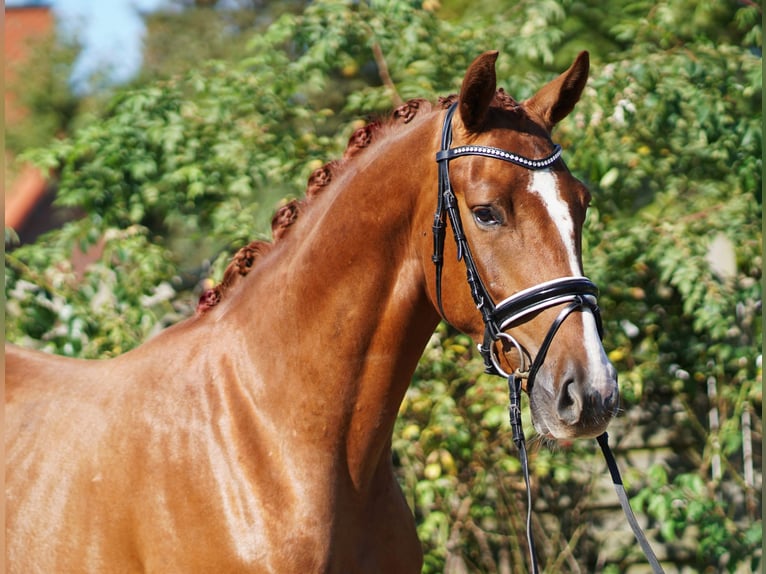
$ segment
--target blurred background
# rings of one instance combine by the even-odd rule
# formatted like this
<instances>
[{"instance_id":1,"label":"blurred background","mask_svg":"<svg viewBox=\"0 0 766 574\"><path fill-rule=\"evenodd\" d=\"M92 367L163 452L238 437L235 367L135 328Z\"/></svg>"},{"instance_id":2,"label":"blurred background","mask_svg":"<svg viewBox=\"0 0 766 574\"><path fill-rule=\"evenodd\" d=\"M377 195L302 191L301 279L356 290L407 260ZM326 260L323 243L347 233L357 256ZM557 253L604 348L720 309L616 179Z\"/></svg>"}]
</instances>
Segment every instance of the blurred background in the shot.
<instances>
[{"instance_id":1,"label":"blurred background","mask_svg":"<svg viewBox=\"0 0 766 574\"><path fill-rule=\"evenodd\" d=\"M164 327L192 314L201 291L218 280L232 252L252 239L269 237L269 218L280 201L302 195L310 171L341 154L354 127L412 97L434 98L456 92L467 64L486 49L499 49L498 83L519 100L568 67L579 50L591 51L591 78L579 105L554 133L570 169L591 188L593 200L584 235L585 273L600 286L608 354L619 370L623 410L609 430L635 508L668 572L757 572L762 561L762 5L748 0L551 0L480 3L457 0L317 0L124 0L107 2L8 0L5 5L5 319L6 340L64 355L105 358L126 351ZM415 515L426 555L424 572L526 572L523 483L507 423L505 381L485 376L469 340L443 323L426 350L404 402L393 445L400 481ZM537 440L531 448L536 534L544 572L649 572L620 510L594 441L552 445Z\"/></svg>"}]
</instances>

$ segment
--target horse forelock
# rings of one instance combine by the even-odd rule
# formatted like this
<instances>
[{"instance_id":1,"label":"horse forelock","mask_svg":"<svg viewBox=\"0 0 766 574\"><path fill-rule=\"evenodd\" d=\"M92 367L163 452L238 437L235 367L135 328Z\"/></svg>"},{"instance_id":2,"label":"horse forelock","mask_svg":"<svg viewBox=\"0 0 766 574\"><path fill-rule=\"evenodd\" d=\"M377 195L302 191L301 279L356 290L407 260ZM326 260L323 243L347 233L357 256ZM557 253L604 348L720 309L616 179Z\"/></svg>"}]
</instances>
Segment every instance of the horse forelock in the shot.
<instances>
[{"instance_id":1,"label":"horse forelock","mask_svg":"<svg viewBox=\"0 0 766 574\"><path fill-rule=\"evenodd\" d=\"M238 281L252 270L259 259L287 234L290 229L298 220L309 204L337 179L338 175L358 156L374 142L379 140L390 126L394 127L409 124L417 117L421 117L436 109L442 110L447 108L459 99L457 94L439 97L435 105L423 98L414 98L395 108L387 119L376 119L357 129L351 134L341 160L333 160L314 170L309 176L304 198L287 201L276 210L271 220L272 242L257 240L240 249L226 268L221 283L210 289L205 290L200 297L197 307L197 313L204 313L217 305L223 297ZM517 109L518 103L500 87L493 100L493 106L507 110Z\"/></svg>"}]
</instances>

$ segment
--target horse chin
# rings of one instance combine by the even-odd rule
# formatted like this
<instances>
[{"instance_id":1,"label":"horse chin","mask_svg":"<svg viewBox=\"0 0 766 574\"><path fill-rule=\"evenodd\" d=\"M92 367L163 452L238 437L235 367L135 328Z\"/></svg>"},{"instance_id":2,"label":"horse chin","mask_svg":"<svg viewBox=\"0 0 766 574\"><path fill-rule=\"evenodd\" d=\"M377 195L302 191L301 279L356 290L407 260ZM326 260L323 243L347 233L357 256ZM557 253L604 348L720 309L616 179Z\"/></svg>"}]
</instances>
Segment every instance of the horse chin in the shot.
<instances>
[{"instance_id":1,"label":"horse chin","mask_svg":"<svg viewBox=\"0 0 766 574\"><path fill-rule=\"evenodd\" d=\"M548 441L570 441L576 439L587 439L594 438L602 434L608 425L609 420L605 421L602 425L594 425L586 427L579 425L565 425L561 424L555 425L550 425L533 415L532 420L533 426L538 436Z\"/></svg>"},{"instance_id":2,"label":"horse chin","mask_svg":"<svg viewBox=\"0 0 766 574\"><path fill-rule=\"evenodd\" d=\"M532 423L537 435L544 439L549 440L556 440L557 437L555 437L545 423L541 422L533 416L532 419Z\"/></svg>"}]
</instances>

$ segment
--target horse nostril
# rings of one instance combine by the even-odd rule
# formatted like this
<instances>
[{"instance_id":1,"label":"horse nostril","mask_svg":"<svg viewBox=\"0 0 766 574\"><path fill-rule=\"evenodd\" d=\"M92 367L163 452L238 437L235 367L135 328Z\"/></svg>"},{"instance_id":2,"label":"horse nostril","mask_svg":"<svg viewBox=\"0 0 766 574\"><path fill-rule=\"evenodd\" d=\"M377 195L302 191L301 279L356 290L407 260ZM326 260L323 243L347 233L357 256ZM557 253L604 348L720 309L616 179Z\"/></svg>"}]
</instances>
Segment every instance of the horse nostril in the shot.
<instances>
[{"instance_id":1,"label":"horse nostril","mask_svg":"<svg viewBox=\"0 0 766 574\"><path fill-rule=\"evenodd\" d=\"M580 419L582 412L582 398L574 379L569 379L560 387L557 403L557 408L560 418L566 423L571 425L577 423Z\"/></svg>"}]
</instances>

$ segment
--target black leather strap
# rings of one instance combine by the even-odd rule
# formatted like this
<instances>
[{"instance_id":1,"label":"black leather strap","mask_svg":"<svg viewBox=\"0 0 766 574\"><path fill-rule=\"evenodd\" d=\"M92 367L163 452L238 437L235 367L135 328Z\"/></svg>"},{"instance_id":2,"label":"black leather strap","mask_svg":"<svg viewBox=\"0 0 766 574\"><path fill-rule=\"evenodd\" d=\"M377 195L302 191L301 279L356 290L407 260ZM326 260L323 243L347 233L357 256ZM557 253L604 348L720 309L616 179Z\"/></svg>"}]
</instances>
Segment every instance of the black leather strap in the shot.
<instances>
[{"instance_id":1,"label":"black leather strap","mask_svg":"<svg viewBox=\"0 0 766 574\"><path fill-rule=\"evenodd\" d=\"M637 541L645 554L654 574L664 574L664 571L659 562L650 544L642 530L633 512L626 492L625 491L616 461L608 444L608 434L605 432L596 439L604 456L621 506Z\"/></svg>"}]
</instances>

